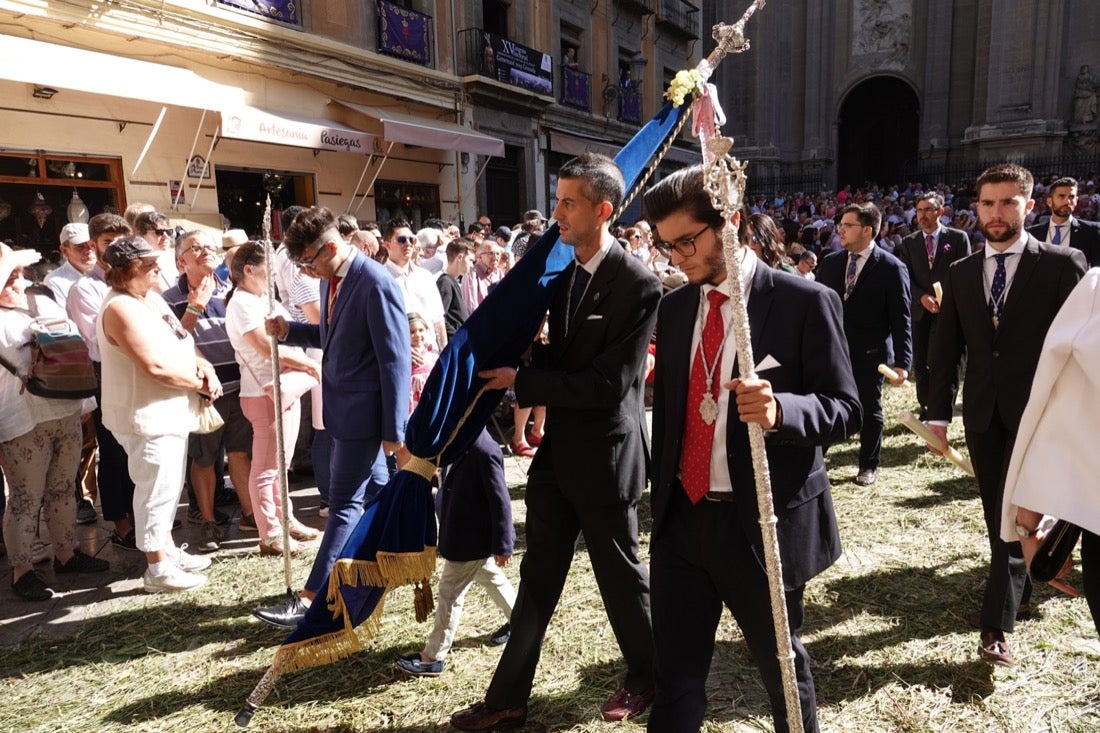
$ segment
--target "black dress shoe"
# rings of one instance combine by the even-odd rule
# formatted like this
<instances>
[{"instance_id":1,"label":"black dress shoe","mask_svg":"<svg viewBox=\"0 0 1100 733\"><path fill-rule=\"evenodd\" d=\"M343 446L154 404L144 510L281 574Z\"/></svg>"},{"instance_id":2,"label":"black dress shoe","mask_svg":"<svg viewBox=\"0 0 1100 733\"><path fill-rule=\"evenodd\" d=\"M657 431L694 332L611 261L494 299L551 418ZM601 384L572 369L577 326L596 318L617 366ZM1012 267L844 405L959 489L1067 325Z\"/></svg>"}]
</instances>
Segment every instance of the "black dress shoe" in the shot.
<instances>
[{"instance_id":1,"label":"black dress shoe","mask_svg":"<svg viewBox=\"0 0 1100 733\"><path fill-rule=\"evenodd\" d=\"M506 644L510 638L510 623L503 626L491 635L489 641L490 645L497 646Z\"/></svg>"},{"instance_id":2,"label":"black dress shoe","mask_svg":"<svg viewBox=\"0 0 1100 733\"><path fill-rule=\"evenodd\" d=\"M522 726L526 722L527 710L526 705L514 708L499 710L489 707L485 702L480 702L464 710L455 713L450 717L450 722L453 727L462 731L485 731L495 729L510 729Z\"/></svg>"},{"instance_id":3,"label":"black dress shoe","mask_svg":"<svg viewBox=\"0 0 1100 733\"><path fill-rule=\"evenodd\" d=\"M308 607L298 595L294 596L278 606L260 607L253 610L251 614L260 620L275 626L290 628L296 627L298 623L306 614Z\"/></svg>"}]
</instances>

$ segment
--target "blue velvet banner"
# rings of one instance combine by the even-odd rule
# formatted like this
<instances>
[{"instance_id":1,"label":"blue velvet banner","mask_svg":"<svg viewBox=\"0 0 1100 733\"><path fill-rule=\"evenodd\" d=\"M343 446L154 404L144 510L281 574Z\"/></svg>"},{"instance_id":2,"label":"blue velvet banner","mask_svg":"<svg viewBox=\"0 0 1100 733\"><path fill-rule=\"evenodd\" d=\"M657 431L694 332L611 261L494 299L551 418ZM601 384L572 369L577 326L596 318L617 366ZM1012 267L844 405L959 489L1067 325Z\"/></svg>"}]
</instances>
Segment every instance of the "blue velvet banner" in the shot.
<instances>
[{"instance_id":1,"label":"blue velvet banner","mask_svg":"<svg viewBox=\"0 0 1100 733\"><path fill-rule=\"evenodd\" d=\"M637 124L641 124L642 114L642 94L636 87L623 91L622 96L620 121Z\"/></svg>"},{"instance_id":2,"label":"blue velvet banner","mask_svg":"<svg viewBox=\"0 0 1100 733\"><path fill-rule=\"evenodd\" d=\"M378 51L425 65L431 65L431 41L432 17L404 7L388 0L377 0L378 14Z\"/></svg>"},{"instance_id":3,"label":"blue velvet banner","mask_svg":"<svg viewBox=\"0 0 1100 733\"><path fill-rule=\"evenodd\" d=\"M591 111L590 94L590 74L566 67L562 67L563 92L561 98L562 103L587 111Z\"/></svg>"},{"instance_id":4,"label":"blue velvet banner","mask_svg":"<svg viewBox=\"0 0 1100 733\"><path fill-rule=\"evenodd\" d=\"M222 4L282 22L300 26L301 22L297 0L217 0Z\"/></svg>"}]
</instances>

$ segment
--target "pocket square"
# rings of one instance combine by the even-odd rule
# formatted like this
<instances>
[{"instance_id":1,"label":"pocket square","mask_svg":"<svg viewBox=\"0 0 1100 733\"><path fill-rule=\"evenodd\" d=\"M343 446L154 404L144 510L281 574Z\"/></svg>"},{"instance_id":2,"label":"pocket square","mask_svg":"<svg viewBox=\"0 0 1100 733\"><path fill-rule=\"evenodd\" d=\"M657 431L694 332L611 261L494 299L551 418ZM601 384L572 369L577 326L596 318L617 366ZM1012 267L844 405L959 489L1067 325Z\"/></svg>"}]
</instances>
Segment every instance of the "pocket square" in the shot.
<instances>
[{"instance_id":1,"label":"pocket square","mask_svg":"<svg viewBox=\"0 0 1100 733\"><path fill-rule=\"evenodd\" d=\"M779 367L780 363L771 355L768 355L755 367L754 372L759 373L774 368Z\"/></svg>"},{"instance_id":2,"label":"pocket square","mask_svg":"<svg viewBox=\"0 0 1100 733\"><path fill-rule=\"evenodd\" d=\"M596 320L602 320L603 316L600 314L591 314L587 316L585 320L591 321Z\"/></svg>"}]
</instances>

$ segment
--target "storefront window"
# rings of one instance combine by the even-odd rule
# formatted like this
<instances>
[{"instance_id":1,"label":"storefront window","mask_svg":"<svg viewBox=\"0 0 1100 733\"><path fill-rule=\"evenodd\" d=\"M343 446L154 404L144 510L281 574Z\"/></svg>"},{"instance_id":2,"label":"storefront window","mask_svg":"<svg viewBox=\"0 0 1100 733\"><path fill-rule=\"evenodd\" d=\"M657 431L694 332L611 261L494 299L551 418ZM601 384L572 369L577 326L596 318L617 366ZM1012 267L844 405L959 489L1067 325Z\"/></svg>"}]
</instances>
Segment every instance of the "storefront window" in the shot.
<instances>
[{"instance_id":1,"label":"storefront window","mask_svg":"<svg viewBox=\"0 0 1100 733\"><path fill-rule=\"evenodd\" d=\"M219 210L228 227L244 229L251 238L260 239L263 235L263 220L268 194L271 198L272 210L272 239L279 240L282 236L280 220L282 210L291 205L311 206L316 203L314 179L312 175L269 170L263 171L218 166L215 170Z\"/></svg>"},{"instance_id":2,"label":"storefront window","mask_svg":"<svg viewBox=\"0 0 1100 733\"><path fill-rule=\"evenodd\" d=\"M0 157L0 239L14 246L38 249L48 259L59 261L59 235L62 227L70 221L85 221L99 213L118 213L126 207L120 161L116 159L73 157L27 153L2 153Z\"/></svg>"},{"instance_id":3,"label":"storefront window","mask_svg":"<svg viewBox=\"0 0 1100 733\"><path fill-rule=\"evenodd\" d=\"M380 180L375 183L374 188L377 221L383 225L391 219L405 219L411 223L414 230L419 229L425 220L440 216L439 189L438 185L401 181Z\"/></svg>"}]
</instances>

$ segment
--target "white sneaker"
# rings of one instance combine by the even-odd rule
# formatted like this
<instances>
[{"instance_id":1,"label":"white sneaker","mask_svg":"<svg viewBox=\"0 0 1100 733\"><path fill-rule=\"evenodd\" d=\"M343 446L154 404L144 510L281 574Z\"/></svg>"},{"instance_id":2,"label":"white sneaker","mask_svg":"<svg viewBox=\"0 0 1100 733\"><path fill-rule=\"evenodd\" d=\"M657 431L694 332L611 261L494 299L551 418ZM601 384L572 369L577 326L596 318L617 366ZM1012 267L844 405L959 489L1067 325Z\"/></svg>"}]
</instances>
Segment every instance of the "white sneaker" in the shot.
<instances>
[{"instance_id":1,"label":"white sneaker","mask_svg":"<svg viewBox=\"0 0 1100 733\"><path fill-rule=\"evenodd\" d=\"M173 546L165 550L166 557L182 570L188 572L192 572L207 569L211 564L211 560L209 557L193 555L186 552L188 545L185 543L178 548Z\"/></svg>"},{"instance_id":2,"label":"white sneaker","mask_svg":"<svg viewBox=\"0 0 1100 733\"><path fill-rule=\"evenodd\" d=\"M162 575L154 575L148 568L143 575L144 590L148 593L164 593L188 591L201 587L207 580L206 576L195 574L185 571L174 565L166 565L167 569Z\"/></svg>"}]
</instances>

